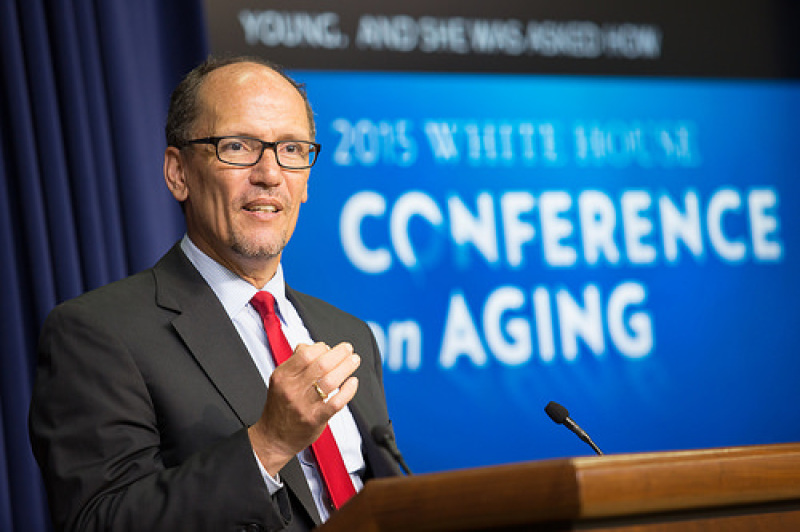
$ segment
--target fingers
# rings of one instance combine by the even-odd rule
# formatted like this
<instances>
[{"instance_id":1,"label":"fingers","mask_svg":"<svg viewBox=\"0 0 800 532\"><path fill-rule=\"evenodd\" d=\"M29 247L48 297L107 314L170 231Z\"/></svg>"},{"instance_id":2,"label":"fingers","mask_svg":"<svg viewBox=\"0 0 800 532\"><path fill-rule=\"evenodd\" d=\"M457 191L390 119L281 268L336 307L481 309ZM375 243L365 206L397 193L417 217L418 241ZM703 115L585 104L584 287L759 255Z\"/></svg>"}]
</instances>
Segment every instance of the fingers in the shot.
<instances>
[{"instance_id":1,"label":"fingers","mask_svg":"<svg viewBox=\"0 0 800 532\"><path fill-rule=\"evenodd\" d=\"M353 352L352 346L347 343L343 343L323 354L316 359L309 371L311 375L316 377L313 381L319 389L319 395L325 399L333 396L342 385L355 371L359 366L361 361L359 356Z\"/></svg>"},{"instance_id":2,"label":"fingers","mask_svg":"<svg viewBox=\"0 0 800 532\"><path fill-rule=\"evenodd\" d=\"M359 366L362 359L354 352L351 344L343 342L331 349L323 343L318 343L311 345L299 345L293 355L284 365L283 371L290 371L297 382L307 384L310 398L317 400L333 396L342 385L355 371Z\"/></svg>"},{"instance_id":3,"label":"fingers","mask_svg":"<svg viewBox=\"0 0 800 532\"><path fill-rule=\"evenodd\" d=\"M336 412L337 412L346 406L354 397L358 387L358 378L353 376L348 378L339 388L337 392L329 397L326 401L328 406L332 408Z\"/></svg>"}]
</instances>

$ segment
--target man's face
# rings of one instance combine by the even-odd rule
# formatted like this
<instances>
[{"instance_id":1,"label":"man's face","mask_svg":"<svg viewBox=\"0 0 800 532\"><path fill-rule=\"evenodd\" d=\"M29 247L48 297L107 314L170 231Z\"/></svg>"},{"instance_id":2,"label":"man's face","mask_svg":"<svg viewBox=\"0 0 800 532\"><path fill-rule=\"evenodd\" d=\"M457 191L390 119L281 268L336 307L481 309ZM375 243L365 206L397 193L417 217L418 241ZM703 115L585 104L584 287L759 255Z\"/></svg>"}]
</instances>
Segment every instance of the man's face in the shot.
<instances>
[{"instance_id":1,"label":"man's face","mask_svg":"<svg viewBox=\"0 0 800 532\"><path fill-rule=\"evenodd\" d=\"M165 164L168 186L177 200L183 201L188 235L197 246L211 257L248 280L252 280L254 270L261 273L266 266L273 274L282 251L294 231L301 203L307 200L307 183L310 170L288 170L278 166L273 151L267 149L257 165L250 167L235 167L218 161L213 145L196 145L182 150L168 149ZM242 63L223 67L211 73L200 89L201 112L193 128L193 138L233 135L256 137L266 141L293 140L312 140L304 101L296 89L280 75L262 65Z\"/></svg>"}]
</instances>

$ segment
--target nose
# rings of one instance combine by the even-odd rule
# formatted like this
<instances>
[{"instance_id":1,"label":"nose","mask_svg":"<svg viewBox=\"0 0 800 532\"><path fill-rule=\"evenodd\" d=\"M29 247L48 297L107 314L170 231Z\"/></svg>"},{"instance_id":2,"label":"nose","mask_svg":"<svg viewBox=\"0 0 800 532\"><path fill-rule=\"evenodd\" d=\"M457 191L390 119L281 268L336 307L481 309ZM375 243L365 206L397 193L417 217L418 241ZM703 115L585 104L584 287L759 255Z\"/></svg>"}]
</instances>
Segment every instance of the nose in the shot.
<instances>
[{"instance_id":1,"label":"nose","mask_svg":"<svg viewBox=\"0 0 800 532\"><path fill-rule=\"evenodd\" d=\"M272 187L280 184L282 180L282 168L278 165L275 151L267 148L262 155L261 159L255 165L251 167L250 180L252 184Z\"/></svg>"}]
</instances>

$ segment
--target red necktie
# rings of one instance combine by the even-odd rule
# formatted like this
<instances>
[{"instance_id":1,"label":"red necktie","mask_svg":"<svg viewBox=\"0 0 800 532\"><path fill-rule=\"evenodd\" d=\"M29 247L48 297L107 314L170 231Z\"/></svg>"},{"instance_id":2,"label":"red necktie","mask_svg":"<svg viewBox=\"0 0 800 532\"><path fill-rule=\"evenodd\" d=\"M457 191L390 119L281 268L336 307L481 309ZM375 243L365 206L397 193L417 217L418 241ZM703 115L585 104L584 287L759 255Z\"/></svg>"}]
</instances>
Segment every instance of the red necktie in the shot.
<instances>
[{"instance_id":1,"label":"red necktie","mask_svg":"<svg viewBox=\"0 0 800 532\"><path fill-rule=\"evenodd\" d=\"M356 493L354 486L345 466L336 442L328 425L326 425L324 430L318 439L311 445L312 451L318 464L324 482L334 506L338 509ZM280 365L292 355L293 351L281 329L280 322L275 310L275 299L269 292L260 291L252 298L251 303L260 315L262 319L269 343L276 365Z\"/></svg>"}]
</instances>

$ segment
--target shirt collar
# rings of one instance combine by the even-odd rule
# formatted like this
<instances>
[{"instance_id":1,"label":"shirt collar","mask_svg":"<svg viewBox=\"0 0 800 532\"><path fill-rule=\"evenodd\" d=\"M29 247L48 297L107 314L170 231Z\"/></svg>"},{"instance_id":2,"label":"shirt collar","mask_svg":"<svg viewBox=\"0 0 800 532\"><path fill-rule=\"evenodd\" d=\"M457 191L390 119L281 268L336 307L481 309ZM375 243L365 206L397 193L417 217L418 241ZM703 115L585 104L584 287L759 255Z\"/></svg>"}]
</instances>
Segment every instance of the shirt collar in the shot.
<instances>
[{"instance_id":1,"label":"shirt collar","mask_svg":"<svg viewBox=\"0 0 800 532\"><path fill-rule=\"evenodd\" d=\"M258 290L252 285L210 257L202 251L185 235L180 244L182 250L190 261L204 278L223 306L227 314L232 319L247 305ZM285 285L282 265L279 263L276 273L266 284L263 289L271 293L277 302L278 312L283 320L289 303L285 293Z\"/></svg>"}]
</instances>

